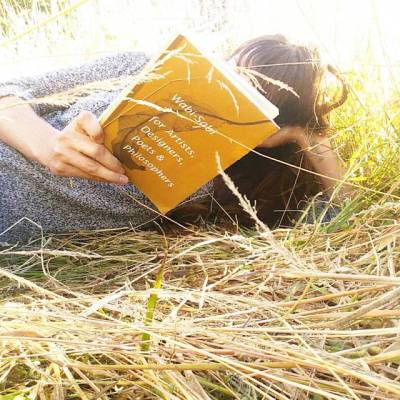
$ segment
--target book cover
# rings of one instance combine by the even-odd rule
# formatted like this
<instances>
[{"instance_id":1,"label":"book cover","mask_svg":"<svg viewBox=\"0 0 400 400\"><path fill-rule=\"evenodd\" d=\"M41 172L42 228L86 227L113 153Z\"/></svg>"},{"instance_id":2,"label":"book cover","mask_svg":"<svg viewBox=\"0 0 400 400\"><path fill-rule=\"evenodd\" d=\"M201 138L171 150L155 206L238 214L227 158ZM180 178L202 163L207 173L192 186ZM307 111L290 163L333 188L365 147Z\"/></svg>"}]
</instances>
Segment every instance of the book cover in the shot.
<instances>
[{"instance_id":1,"label":"book cover","mask_svg":"<svg viewBox=\"0 0 400 400\"><path fill-rule=\"evenodd\" d=\"M154 58L134 81L102 115L100 121L105 133L105 145L122 163L131 182L141 190L163 214L174 208L203 185L218 175L216 152L220 158L221 165L224 170L246 154L279 128L273 121L279 111L253 87L229 66L219 62L203 52L183 35L178 35L160 55Z\"/></svg>"}]
</instances>

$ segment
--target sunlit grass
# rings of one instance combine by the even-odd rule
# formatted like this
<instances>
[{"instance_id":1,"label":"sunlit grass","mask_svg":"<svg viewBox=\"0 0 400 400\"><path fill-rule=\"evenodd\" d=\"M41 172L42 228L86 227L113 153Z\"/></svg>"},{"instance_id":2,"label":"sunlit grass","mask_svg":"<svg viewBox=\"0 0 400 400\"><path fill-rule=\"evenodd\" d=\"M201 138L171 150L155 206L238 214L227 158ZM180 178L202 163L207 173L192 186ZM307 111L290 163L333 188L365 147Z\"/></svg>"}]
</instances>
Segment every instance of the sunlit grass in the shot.
<instances>
[{"instance_id":1,"label":"sunlit grass","mask_svg":"<svg viewBox=\"0 0 400 400\"><path fill-rule=\"evenodd\" d=\"M229 232L211 225L191 228L178 234L122 231L87 232L48 238L43 247L3 249L0 253L0 399L109 399L232 399L283 399L306 400L337 399L399 399L400 393L398 382L400 362L399 343L399 238L400 196L398 72L389 59L375 60L376 49L371 48L371 52L355 60L353 68L342 71L350 86L350 100L332 115L333 141L349 172L348 181L364 187L342 206L342 212L328 225L313 224L271 233L262 228ZM137 37L119 41L99 24L90 35L78 39L75 32L90 32L80 24L86 17L77 13L85 9L95 13L97 2L91 1L77 11L63 12L78 2L55 0L38 2L11 0L0 4L0 53L12 68L26 68L12 64L15 60L38 56L47 66L90 58L112 48L125 48L138 42ZM221 36L227 35L231 27L219 18ZM81 54L77 56L74 46L81 39ZM161 282L160 267L164 269L161 289L151 289ZM45 24L41 23L57 13L59 18ZM213 1L207 0L204 7L212 8ZM105 16L98 8L99 21Z\"/></svg>"}]
</instances>

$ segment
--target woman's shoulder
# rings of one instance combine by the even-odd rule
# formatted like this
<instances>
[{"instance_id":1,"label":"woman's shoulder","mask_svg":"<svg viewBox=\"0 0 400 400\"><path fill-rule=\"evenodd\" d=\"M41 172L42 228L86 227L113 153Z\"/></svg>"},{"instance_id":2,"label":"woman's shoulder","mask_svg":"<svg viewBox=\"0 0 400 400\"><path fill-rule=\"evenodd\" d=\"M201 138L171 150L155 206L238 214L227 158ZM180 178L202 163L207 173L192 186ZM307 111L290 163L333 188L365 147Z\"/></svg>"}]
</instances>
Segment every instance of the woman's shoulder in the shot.
<instances>
[{"instance_id":1,"label":"woman's shoulder","mask_svg":"<svg viewBox=\"0 0 400 400\"><path fill-rule=\"evenodd\" d=\"M81 64L81 66L89 66L90 69L95 76L112 76L133 75L142 69L145 64L149 61L150 57L147 53L140 51L127 51L123 52L118 52L98 57L89 62L90 63Z\"/></svg>"},{"instance_id":2,"label":"woman's shoulder","mask_svg":"<svg viewBox=\"0 0 400 400\"><path fill-rule=\"evenodd\" d=\"M0 97L9 96L16 96L26 100L36 99L49 96L57 93L61 93L79 86L85 85L89 83L127 76L134 75L141 71L150 58L144 52L136 51L128 51L115 53L93 58L89 61L79 60L73 60L76 61L73 66L57 69L38 74L34 74L4 82L0 82Z\"/></svg>"}]
</instances>

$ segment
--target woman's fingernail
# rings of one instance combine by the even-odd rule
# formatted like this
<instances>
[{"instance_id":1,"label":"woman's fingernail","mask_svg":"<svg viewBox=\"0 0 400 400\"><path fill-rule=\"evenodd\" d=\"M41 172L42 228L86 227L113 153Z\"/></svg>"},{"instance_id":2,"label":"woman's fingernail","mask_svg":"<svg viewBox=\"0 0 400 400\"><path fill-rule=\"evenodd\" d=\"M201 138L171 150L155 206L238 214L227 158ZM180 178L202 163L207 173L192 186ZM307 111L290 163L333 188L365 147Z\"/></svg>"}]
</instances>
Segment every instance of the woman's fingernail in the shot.
<instances>
[{"instance_id":1,"label":"woman's fingernail","mask_svg":"<svg viewBox=\"0 0 400 400\"><path fill-rule=\"evenodd\" d=\"M128 177L124 175L120 175L119 179L120 183L121 183L125 184L129 182L129 181Z\"/></svg>"}]
</instances>

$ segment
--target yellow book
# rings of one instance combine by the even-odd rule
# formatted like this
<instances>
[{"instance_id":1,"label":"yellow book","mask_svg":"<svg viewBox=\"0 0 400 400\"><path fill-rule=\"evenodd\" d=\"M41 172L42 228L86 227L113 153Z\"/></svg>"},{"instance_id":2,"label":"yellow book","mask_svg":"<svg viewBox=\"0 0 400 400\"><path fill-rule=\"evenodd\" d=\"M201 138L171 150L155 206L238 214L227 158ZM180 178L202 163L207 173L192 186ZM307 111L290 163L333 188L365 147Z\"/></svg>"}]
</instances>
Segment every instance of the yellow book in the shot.
<instances>
[{"instance_id":1,"label":"yellow book","mask_svg":"<svg viewBox=\"0 0 400 400\"><path fill-rule=\"evenodd\" d=\"M279 128L272 120L278 115L278 109L273 105L229 65L219 62L196 46L183 35L178 35L161 53L154 58L121 95L99 118L105 133L105 145L122 163L131 182L140 189L163 214L169 211L218 174L216 152L220 158L221 165L224 170L250 151Z\"/></svg>"}]
</instances>

